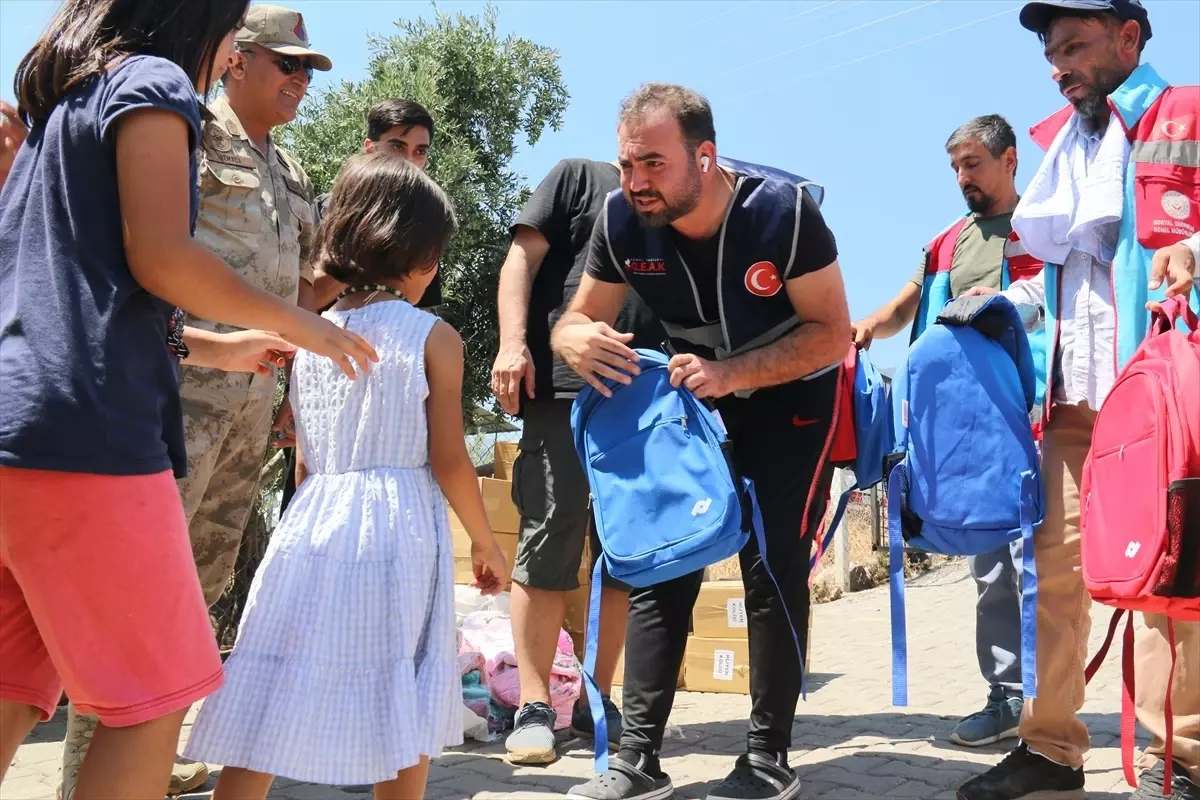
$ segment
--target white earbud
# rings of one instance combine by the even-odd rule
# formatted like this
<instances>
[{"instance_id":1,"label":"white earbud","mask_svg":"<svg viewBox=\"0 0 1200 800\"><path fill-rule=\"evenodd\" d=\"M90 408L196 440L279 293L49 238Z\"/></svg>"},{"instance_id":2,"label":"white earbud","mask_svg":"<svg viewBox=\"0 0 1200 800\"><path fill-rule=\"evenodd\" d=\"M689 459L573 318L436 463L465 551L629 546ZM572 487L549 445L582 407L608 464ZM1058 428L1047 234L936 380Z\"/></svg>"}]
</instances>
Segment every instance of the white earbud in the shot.
<instances>
[{"instance_id":1,"label":"white earbud","mask_svg":"<svg viewBox=\"0 0 1200 800\"><path fill-rule=\"evenodd\" d=\"M709 169L710 163L709 157L703 155L700 160L701 168L703 172L707 173Z\"/></svg>"}]
</instances>

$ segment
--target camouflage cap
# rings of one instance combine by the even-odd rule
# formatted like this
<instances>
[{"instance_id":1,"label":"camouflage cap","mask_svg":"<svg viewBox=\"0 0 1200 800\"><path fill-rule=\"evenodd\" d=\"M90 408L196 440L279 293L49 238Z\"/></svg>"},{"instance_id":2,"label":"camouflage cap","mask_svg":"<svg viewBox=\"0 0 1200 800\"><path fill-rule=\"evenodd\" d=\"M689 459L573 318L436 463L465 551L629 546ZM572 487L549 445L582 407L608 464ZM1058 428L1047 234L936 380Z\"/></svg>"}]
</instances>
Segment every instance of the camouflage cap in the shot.
<instances>
[{"instance_id":1,"label":"camouflage cap","mask_svg":"<svg viewBox=\"0 0 1200 800\"><path fill-rule=\"evenodd\" d=\"M235 43L252 43L281 54L305 58L316 70L327 71L332 70L332 62L328 57L311 49L302 14L280 6L270 5L254 5L247 12L244 25L235 35Z\"/></svg>"}]
</instances>

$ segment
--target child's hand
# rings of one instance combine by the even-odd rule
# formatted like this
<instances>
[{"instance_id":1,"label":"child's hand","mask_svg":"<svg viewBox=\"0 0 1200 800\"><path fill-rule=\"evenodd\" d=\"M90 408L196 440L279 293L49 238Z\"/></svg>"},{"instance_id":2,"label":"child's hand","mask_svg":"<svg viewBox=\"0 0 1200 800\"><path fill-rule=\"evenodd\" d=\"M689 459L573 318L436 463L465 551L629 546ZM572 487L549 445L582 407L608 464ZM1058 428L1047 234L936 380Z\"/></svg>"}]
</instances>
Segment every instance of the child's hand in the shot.
<instances>
[{"instance_id":1,"label":"child's hand","mask_svg":"<svg viewBox=\"0 0 1200 800\"><path fill-rule=\"evenodd\" d=\"M316 314L297 308L292 315L292 321L287 330L279 330L281 336L299 347L335 361L350 379L357 378L356 369L366 372L370 362L379 360L377 353L363 338L338 326Z\"/></svg>"},{"instance_id":2,"label":"child's hand","mask_svg":"<svg viewBox=\"0 0 1200 800\"><path fill-rule=\"evenodd\" d=\"M269 377L275 368L283 367L286 361L293 356L296 348L289 342L272 333L255 330L238 331L225 334L218 334L185 326L183 337L191 352L183 364L218 369L229 372L254 373Z\"/></svg>"},{"instance_id":3,"label":"child's hand","mask_svg":"<svg viewBox=\"0 0 1200 800\"><path fill-rule=\"evenodd\" d=\"M479 589L483 595L495 595L502 591L509 575L509 568L503 552L495 541L493 536L489 544L482 545L473 543L471 550L473 569L476 580L472 585Z\"/></svg>"}]
</instances>

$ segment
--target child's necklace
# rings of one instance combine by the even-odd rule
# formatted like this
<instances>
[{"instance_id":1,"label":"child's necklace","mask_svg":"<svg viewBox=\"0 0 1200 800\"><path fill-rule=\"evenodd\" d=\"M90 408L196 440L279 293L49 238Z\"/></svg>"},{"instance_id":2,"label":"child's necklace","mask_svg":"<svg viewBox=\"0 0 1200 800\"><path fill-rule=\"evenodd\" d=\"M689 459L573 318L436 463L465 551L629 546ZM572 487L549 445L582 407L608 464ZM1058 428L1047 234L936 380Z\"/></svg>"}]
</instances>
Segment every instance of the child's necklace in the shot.
<instances>
[{"instance_id":1,"label":"child's necklace","mask_svg":"<svg viewBox=\"0 0 1200 800\"><path fill-rule=\"evenodd\" d=\"M399 299L407 302L407 298L398 290L392 287L381 284L365 284L350 286L338 294L334 301L335 303L352 294L363 292L370 292L363 304L365 305L370 303L378 293L383 292L394 296Z\"/></svg>"}]
</instances>

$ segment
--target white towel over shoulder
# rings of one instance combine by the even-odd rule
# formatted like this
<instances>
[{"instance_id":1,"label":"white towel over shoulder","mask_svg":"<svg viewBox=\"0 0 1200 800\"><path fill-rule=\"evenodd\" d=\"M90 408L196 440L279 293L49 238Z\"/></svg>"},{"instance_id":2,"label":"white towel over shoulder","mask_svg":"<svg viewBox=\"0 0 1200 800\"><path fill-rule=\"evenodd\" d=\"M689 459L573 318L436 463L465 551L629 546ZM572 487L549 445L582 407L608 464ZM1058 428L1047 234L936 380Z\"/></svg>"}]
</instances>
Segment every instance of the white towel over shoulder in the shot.
<instances>
[{"instance_id":1,"label":"white towel over shoulder","mask_svg":"<svg viewBox=\"0 0 1200 800\"><path fill-rule=\"evenodd\" d=\"M1027 251L1035 257L1048 263L1062 264L1071 250L1086 252L1105 264L1112 261L1111 243L1106 245L1099 233L1104 227L1121 219L1123 208L1125 175L1131 148L1120 120L1113 114L1094 158L1089 164L1085 150L1085 136L1080 130L1081 119L1075 114L1056 137L1014 212L1012 223Z\"/></svg>"}]
</instances>

